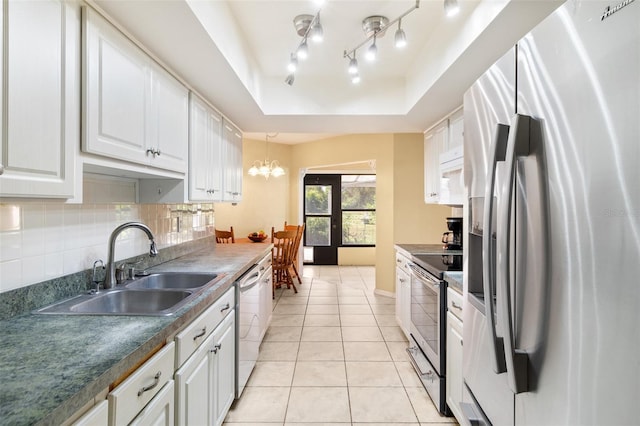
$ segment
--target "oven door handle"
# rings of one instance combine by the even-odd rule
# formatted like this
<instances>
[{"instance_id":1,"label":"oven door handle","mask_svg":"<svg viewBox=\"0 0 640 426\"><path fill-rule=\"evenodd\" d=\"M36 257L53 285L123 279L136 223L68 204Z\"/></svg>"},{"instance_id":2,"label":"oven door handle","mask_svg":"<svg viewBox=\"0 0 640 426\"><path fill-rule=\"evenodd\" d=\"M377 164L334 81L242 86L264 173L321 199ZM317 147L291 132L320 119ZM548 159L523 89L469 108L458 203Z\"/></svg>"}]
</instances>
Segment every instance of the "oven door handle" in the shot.
<instances>
[{"instance_id":1,"label":"oven door handle","mask_svg":"<svg viewBox=\"0 0 640 426\"><path fill-rule=\"evenodd\" d=\"M497 336L496 328L495 309L492 290L496 288L495 260L492 248L493 222L493 201L496 183L497 162L505 160L506 149L509 132L509 125L497 124L490 151L490 168L485 189L482 242L483 284L486 326L488 330L491 363L494 372L499 374L506 371L503 339Z\"/></svg>"},{"instance_id":2,"label":"oven door handle","mask_svg":"<svg viewBox=\"0 0 640 426\"><path fill-rule=\"evenodd\" d=\"M422 274L426 274L426 272L422 272L422 268L412 263L408 262L408 265L412 276L424 283L430 284L433 288L439 289L440 285L440 281L432 279Z\"/></svg>"}]
</instances>

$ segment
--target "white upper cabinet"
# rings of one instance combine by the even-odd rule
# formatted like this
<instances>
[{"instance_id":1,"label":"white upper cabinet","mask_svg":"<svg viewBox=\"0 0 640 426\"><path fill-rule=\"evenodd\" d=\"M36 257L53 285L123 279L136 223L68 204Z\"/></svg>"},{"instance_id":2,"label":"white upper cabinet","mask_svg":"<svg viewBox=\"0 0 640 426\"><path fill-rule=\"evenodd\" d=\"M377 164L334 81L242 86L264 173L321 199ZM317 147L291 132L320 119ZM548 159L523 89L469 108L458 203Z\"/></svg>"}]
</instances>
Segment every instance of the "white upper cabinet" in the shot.
<instances>
[{"instance_id":1,"label":"white upper cabinet","mask_svg":"<svg viewBox=\"0 0 640 426\"><path fill-rule=\"evenodd\" d=\"M223 201L237 202L242 200L243 164L242 152L243 152L241 132L234 126L230 123L225 121L223 124L223 147L224 177L223 182L224 188L223 197Z\"/></svg>"},{"instance_id":2,"label":"white upper cabinet","mask_svg":"<svg viewBox=\"0 0 640 426\"><path fill-rule=\"evenodd\" d=\"M222 116L210 107L198 96L192 93L191 100L189 151L189 199L193 201L222 201Z\"/></svg>"},{"instance_id":3,"label":"white upper cabinet","mask_svg":"<svg viewBox=\"0 0 640 426\"><path fill-rule=\"evenodd\" d=\"M425 132L424 153L425 203L453 205L462 205L464 196L463 167L463 109L459 108L430 129Z\"/></svg>"},{"instance_id":4,"label":"white upper cabinet","mask_svg":"<svg viewBox=\"0 0 640 426\"><path fill-rule=\"evenodd\" d=\"M27 197L70 198L74 196L75 168L75 152L79 143L80 109L80 10L78 3L53 0L35 1L3 1L0 10L0 40L3 55L0 70L1 85L0 124L1 143L0 150L0 197Z\"/></svg>"},{"instance_id":5,"label":"white upper cabinet","mask_svg":"<svg viewBox=\"0 0 640 426\"><path fill-rule=\"evenodd\" d=\"M448 132L447 125L447 121L445 120L429 130L425 132L424 147L424 179L425 203L439 203L440 179L440 172L439 167L440 155L443 151L447 143Z\"/></svg>"},{"instance_id":6,"label":"white upper cabinet","mask_svg":"<svg viewBox=\"0 0 640 426\"><path fill-rule=\"evenodd\" d=\"M150 123L147 150L156 149L156 154L152 154L154 166L176 171L184 172L186 167L188 151L189 123L189 92L184 86L159 66L155 65L152 68L152 113L148 122Z\"/></svg>"},{"instance_id":7,"label":"white upper cabinet","mask_svg":"<svg viewBox=\"0 0 640 426\"><path fill-rule=\"evenodd\" d=\"M188 134L188 90L159 66L129 39L91 8L85 6L83 36L85 59L83 73L84 82L83 103L84 118L83 151L117 159L179 172L185 172Z\"/></svg>"},{"instance_id":8,"label":"white upper cabinet","mask_svg":"<svg viewBox=\"0 0 640 426\"><path fill-rule=\"evenodd\" d=\"M463 109L461 108L452 113L449 117L448 122L448 138L447 142L448 144L446 150L453 150L458 149L462 150L464 140L464 118Z\"/></svg>"}]
</instances>

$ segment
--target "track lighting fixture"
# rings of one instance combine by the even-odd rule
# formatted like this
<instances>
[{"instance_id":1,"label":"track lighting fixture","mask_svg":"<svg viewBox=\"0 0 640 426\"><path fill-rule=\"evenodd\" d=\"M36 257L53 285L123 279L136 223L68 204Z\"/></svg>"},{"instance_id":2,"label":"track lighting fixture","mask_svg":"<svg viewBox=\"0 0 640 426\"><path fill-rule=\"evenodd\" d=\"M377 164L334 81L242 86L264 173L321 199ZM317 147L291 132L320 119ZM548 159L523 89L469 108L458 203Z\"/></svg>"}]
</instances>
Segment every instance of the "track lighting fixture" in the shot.
<instances>
[{"instance_id":1,"label":"track lighting fixture","mask_svg":"<svg viewBox=\"0 0 640 426\"><path fill-rule=\"evenodd\" d=\"M396 48L401 48L406 46L407 42L406 34L401 27L401 20L410 13L419 8L420 0L416 0L415 5L396 18L391 20L383 16L376 15L365 18L362 22L362 27L367 37L363 41L353 48L349 50L344 50L343 58L349 58L349 74L352 75L352 82L360 81L359 75L355 78L355 74L352 70L352 64L355 60L355 54L356 50L373 40L371 45L367 49L365 56L369 61L375 60L377 53L377 39L384 36L388 28L397 22L398 24L394 39Z\"/></svg>"},{"instance_id":2,"label":"track lighting fixture","mask_svg":"<svg viewBox=\"0 0 640 426\"><path fill-rule=\"evenodd\" d=\"M457 0L444 0L444 8L446 16L450 17L454 16L459 12L460 8L458 4Z\"/></svg>"},{"instance_id":3,"label":"track lighting fixture","mask_svg":"<svg viewBox=\"0 0 640 426\"><path fill-rule=\"evenodd\" d=\"M377 58L378 48L377 41L386 34L388 29L397 23L397 28L394 35L394 46L400 50L407 45L407 36L402 26L402 19L420 7L420 0L416 0L414 5L394 19L390 20L386 16L375 15L364 18L362 22L362 29L367 37L353 48L343 52L343 58L349 59L348 72L354 85L360 81L360 76L356 54L356 50L372 42L366 49L364 55L367 60L373 61ZM293 85L298 67L298 62L307 59L309 53L308 40L318 43L323 40L324 33L320 18L320 9L315 15L303 14L296 16L293 21L296 32L301 38L296 49L290 55L290 59L287 68L289 72L285 80L286 85ZM453 16L459 12L458 0L443 0L445 13L448 16ZM325 0L315 0L319 8Z\"/></svg>"},{"instance_id":4,"label":"track lighting fixture","mask_svg":"<svg viewBox=\"0 0 640 426\"><path fill-rule=\"evenodd\" d=\"M294 26L298 35L302 37L294 53L290 53L290 60L287 68L290 73L285 79L285 83L291 86L296 78L294 74L297 70L298 66L298 59L303 61L307 59L309 50L307 42L310 38L313 42L318 43L323 40L323 28L320 22L320 10L314 15L304 14L296 16L293 21Z\"/></svg>"}]
</instances>

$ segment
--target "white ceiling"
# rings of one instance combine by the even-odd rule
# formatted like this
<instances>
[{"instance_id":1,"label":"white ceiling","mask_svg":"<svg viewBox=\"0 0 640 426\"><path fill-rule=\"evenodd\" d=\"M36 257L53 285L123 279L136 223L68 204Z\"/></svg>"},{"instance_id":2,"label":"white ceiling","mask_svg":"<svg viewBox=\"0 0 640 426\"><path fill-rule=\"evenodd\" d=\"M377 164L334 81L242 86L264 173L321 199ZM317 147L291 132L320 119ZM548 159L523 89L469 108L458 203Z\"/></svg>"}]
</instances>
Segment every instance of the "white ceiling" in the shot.
<instances>
[{"instance_id":1,"label":"white ceiling","mask_svg":"<svg viewBox=\"0 0 640 426\"><path fill-rule=\"evenodd\" d=\"M421 132L461 104L463 93L480 74L516 41L563 1L561 0L458 0L462 11L453 18L445 18L443 11L443 0L421 0L418 8L401 20L409 45L400 52L393 47L394 26L378 41L379 57L375 64L367 63L362 52L357 51L362 83L353 86L346 71L348 60L343 57L343 51L352 49L366 39L360 22L369 15L382 15L392 20L415 5L414 0L327 0L320 8L313 0L94 0L91 2L120 24L122 29L147 47L148 51L186 83L206 98L251 138L263 139L266 133L278 135L270 140L282 143L297 143L329 137L337 134ZM293 26L293 18L300 13L314 14L320 9L325 38L322 44L309 43L309 60L301 62L292 87L284 83L289 56L298 46L300 39Z\"/></svg>"}]
</instances>

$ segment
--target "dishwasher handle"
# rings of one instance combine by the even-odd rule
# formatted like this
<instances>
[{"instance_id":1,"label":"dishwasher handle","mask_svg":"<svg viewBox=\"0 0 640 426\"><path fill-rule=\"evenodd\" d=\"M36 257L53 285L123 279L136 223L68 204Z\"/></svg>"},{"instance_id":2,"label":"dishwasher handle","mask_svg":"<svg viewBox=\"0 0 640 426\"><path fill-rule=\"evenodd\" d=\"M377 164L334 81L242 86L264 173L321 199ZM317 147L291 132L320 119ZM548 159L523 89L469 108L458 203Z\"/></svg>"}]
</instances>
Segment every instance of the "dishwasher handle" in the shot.
<instances>
[{"instance_id":1,"label":"dishwasher handle","mask_svg":"<svg viewBox=\"0 0 640 426\"><path fill-rule=\"evenodd\" d=\"M257 267L254 267L238 281L238 286L241 293L245 292L249 290L259 283L261 276L261 274Z\"/></svg>"}]
</instances>

